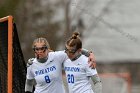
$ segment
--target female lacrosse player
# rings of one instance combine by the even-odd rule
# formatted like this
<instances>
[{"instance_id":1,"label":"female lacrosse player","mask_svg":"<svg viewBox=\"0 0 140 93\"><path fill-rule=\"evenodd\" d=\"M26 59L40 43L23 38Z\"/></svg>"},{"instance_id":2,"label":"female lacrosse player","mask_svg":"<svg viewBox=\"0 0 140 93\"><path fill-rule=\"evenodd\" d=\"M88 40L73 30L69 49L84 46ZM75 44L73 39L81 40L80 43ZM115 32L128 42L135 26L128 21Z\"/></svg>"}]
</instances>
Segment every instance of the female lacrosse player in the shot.
<instances>
[{"instance_id":1,"label":"female lacrosse player","mask_svg":"<svg viewBox=\"0 0 140 93\"><path fill-rule=\"evenodd\" d=\"M88 58L86 56L82 55L81 56L82 43L79 37L79 33L78 32L74 32L72 36L66 43L65 48L66 48L65 51L69 58L70 59L67 59L64 63L64 68L66 75L68 85L69 93L102 93L102 87L100 79L97 73L96 68L95 69L91 69L89 66L88 62ZM92 80L95 87L95 89L93 92L92 87L89 80L90 80L91 77L91 81Z\"/></svg>"},{"instance_id":2,"label":"female lacrosse player","mask_svg":"<svg viewBox=\"0 0 140 93\"><path fill-rule=\"evenodd\" d=\"M35 58L29 60L27 67L27 71L25 87L25 92L28 93L32 93L34 83L34 79L36 84L35 86L35 90L34 93L65 93L64 90L62 78L62 63L68 58L65 52L63 51L53 52L49 52L50 47L46 39L44 38L38 38L36 39L35 39L32 46L35 53Z\"/></svg>"}]
</instances>

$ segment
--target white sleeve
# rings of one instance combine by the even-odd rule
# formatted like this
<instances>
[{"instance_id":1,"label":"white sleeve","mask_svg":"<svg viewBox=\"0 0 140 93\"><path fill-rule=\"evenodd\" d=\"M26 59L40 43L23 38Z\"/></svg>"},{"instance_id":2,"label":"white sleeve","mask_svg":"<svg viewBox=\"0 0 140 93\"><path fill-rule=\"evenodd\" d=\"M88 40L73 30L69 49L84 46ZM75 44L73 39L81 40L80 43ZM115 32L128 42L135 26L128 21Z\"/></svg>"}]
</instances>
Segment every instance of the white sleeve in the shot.
<instances>
[{"instance_id":1,"label":"white sleeve","mask_svg":"<svg viewBox=\"0 0 140 93\"><path fill-rule=\"evenodd\" d=\"M86 64L86 76L92 76L96 74L97 74L96 68L94 69L90 68L88 64Z\"/></svg>"},{"instance_id":2,"label":"white sleeve","mask_svg":"<svg viewBox=\"0 0 140 93\"><path fill-rule=\"evenodd\" d=\"M32 92L33 88L33 84L34 80L32 78L31 80L27 79L26 78L25 87L25 92L29 91Z\"/></svg>"},{"instance_id":3,"label":"white sleeve","mask_svg":"<svg viewBox=\"0 0 140 93\"><path fill-rule=\"evenodd\" d=\"M32 72L32 65L31 65L27 67L27 71L26 78L29 79L34 79L34 76Z\"/></svg>"},{"instance_id":4,"label":"white sleeve","mask_svg":"<svg viewBox=\"0 0 140 93\"><path fill-rule=\"evenodd\" d=\"M64 61L68 59L68 57L66 53L64 52L66 51L56 51L56 53L55 51L56 55L59 60L59 61L63 63Z\"/></svg>"}]
</instances>

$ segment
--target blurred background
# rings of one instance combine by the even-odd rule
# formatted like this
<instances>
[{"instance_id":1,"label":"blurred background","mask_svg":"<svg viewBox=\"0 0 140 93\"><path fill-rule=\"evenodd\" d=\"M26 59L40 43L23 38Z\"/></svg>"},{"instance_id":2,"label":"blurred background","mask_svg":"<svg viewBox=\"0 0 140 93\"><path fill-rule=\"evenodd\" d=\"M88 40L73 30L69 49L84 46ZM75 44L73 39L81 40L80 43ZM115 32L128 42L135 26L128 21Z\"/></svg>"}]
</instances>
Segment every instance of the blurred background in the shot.
<instances>
[{"instance_id":1,"label":"blurred background","mask_svg":"<svg viewBox=\"0 0 140 93\"><path fill-rule=\"evenodd\" d=\"M106 78L105 83L103 80L103 87L104 91L112 90L117 91L113 88L110 88L113 83L115 88L118 83L119 88L118 90L122 89L122 92L102 92L105 93L140 93L140 30L140 9L139 11L140 5L140 0L0 0L0 18L10 15L14 16L14 22L16 23L19 37L21 46L23 53L25 61L27 61L30 57L34 57L34 54L32 50L32 43L35 38L40 37L46 37L50 44L52 50L63 50L65 41L71 35L73 31L79 31L83 42L83 47L94 52L96 58L97 64L97 69L99 73L103 77L109 77L109 80L116 78L123 79L123 81L116 82L110 83ZM124 92L125 87L129 92ZM112 74L104 74L106 73L114 73ZM108 85L107 89L105 87Z\"/></svg>"}]
</instances>

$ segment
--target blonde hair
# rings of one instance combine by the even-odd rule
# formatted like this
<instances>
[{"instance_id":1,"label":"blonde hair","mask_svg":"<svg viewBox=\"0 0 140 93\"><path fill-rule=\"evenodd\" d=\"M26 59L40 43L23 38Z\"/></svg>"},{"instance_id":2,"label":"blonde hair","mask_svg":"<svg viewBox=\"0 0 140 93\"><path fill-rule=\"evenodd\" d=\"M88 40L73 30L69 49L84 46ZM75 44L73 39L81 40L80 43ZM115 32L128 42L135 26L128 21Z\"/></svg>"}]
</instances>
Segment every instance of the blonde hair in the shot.
<instances>
[{"instance_id":1,"label":"blonde hair","mask_svg":"<svg viewBox=\"0 0 140 93\"><path fill-rule=\"evenodd\" d=\"M49 50L50 48L50 46L46 38L41 37L39 38L38 38L33 41L32 48L34 48L36 43L44 43L45 47L46 45Z\"/></svg>"}]
</instances>

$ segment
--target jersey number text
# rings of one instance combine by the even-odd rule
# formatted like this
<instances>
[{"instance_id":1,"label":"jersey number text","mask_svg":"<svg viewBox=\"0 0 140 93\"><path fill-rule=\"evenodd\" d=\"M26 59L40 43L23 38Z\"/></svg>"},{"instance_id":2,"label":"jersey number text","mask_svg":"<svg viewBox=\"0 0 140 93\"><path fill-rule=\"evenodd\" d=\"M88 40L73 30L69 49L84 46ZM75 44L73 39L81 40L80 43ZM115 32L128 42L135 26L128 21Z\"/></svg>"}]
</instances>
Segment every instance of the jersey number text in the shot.
<instances>
[{"instance_id":1,"label":"jersey number text","mask_svg":"<svg viewBox=\"0 0 140 93\"><path fill-rule=\"evenodd\" d=\"M49 76L48 75L44 77L46 78L45 79L46 83L50 83L51 82Z\"/></svg>"},{"instance_id":2,"label":"jersey number text","mask_svg":"<svg viewBox=\"0 0 140 93\"><path fill-rule=\"evenodd\" d=\"M74 83L74 75L73 74L69 74L67 75L68 83Z\"/></svg>"}]
</instances>

